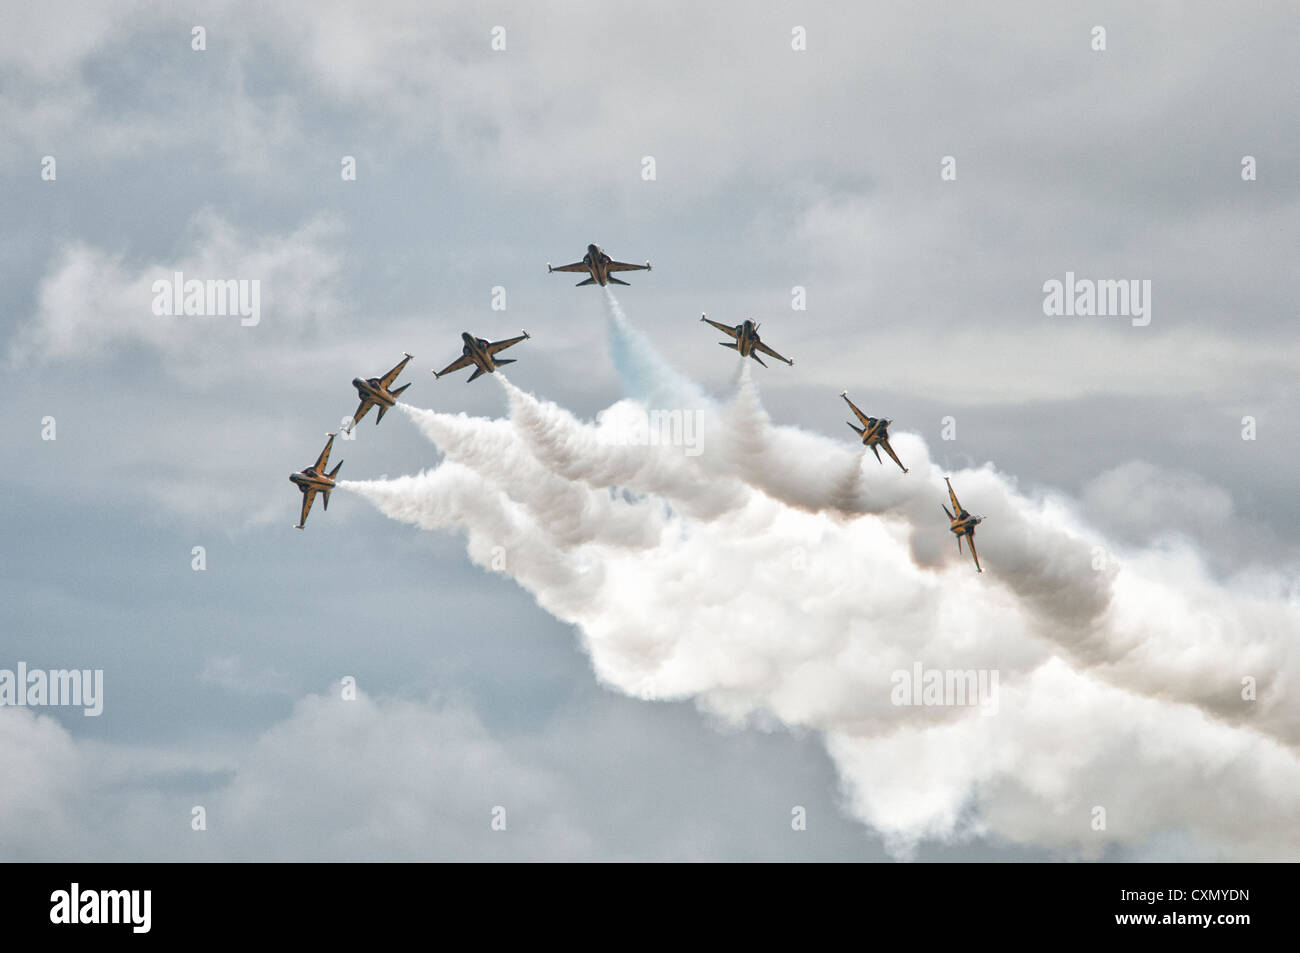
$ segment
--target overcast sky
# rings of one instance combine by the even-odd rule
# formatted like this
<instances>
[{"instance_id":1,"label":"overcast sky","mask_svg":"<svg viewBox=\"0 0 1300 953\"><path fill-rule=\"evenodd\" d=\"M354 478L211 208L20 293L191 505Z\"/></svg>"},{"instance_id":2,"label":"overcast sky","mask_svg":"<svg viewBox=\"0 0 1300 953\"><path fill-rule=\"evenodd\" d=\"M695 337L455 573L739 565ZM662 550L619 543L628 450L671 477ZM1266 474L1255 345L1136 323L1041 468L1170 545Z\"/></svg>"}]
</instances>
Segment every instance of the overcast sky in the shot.
<instances>
[{"instance_id":1,"label":"overcast sky","mask_svg":"<svg viewBox=\"0 0 1300 953\"><path fill-rule=\"evenodd\" d=\"M604 3L597 18L564 4L228 3L181 11L165 3L7 4L0 18L0 354L10 386L0 456L4 516L0 667L104 669L104 711L0 708L0 853L7 859L1034 859L1258 856L1269 821L1235 838L1176 799L1204 796L1149 772L1170 813L1089 851L989 783L954 798L978 821L935 830L901 853L835 737L765 709L728 719L716 697L634 698L594 661L581 628L538 605L539 593L468 559L464 532L423 532L342 491L294 532L301 497L288 482L357 405L351 378L382 374L408 350L411 405L498 419L509 409L498 382L431 377L459 354L462 330L497 339L529 329L510 382L587 420L626 395L609 348L605 294L545 268L577 260L591 241L621 260L655 262L617 291L629 320L664 359L719 399L734 387L737 361L697 319L762 320L764 339L797 363L753 369L771 420L851 445L839 391L859 396L947 472L984 468L1031 500L1055 500L1118 550L1192 552L1206 584L1231 595L1268 578L1271 619L1296 620L1300 495L1296 495L1300 159L1294 4L707 4ZM406 413L372 416L333 449L352 481L419 473L441 457ZM260 280L261 319L155 316L151 283L173 274ZM1078 278L1150 280L1150 318L1044 315L1044 282ZM1260 733L1283 752L1261 772L1280 779L1299 764L1298 738ZM1196 735L1243 751L1252 750L1227 716ZM996 549L982 545L983 584L997 586ZM1300 816L1296 800L1270 804L1271 817ZM1035 669L1046 684L1058 674L1049 652ZM340 700L342 677L356 678L359 700ZM889 790L909 791L904 757ZM207 830L190 829L194 806L206 808ZM917 767L915 802L932 795Z\"/></svg>"}]
</instances>

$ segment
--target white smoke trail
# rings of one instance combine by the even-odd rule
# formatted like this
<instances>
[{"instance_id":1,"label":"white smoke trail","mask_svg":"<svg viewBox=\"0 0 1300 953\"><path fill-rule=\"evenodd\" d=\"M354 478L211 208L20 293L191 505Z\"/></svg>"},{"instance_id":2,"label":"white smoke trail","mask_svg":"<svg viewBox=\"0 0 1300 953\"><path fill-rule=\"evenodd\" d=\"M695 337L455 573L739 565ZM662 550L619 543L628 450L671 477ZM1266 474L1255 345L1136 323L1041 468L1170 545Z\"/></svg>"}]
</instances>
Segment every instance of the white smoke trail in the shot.
<instances>
[{"instance_id":1,"label":"white smoke trail","mask_svg":"<svg viewBox=\"0 0 1300 953\"><path fill-rule=\"evenodd\" d=\"M447 458L479 473L528 509L563 517L557 524L556 541L563 546L599 539L616 545L646 547L655 545L663 530L664 516L662 508L646 505L637 507L608 493L592 494L542 466L519 438L515 428L509 421L470 417L465 414L450 415L399 403L399 407L415 422L424 435L444 450ZM498 378L507 389L515 389L499 371Z\"/></svg>"},{"instance_id":2,"label":"white smoke trail","mask_svg":"<svg viewBox=\"0 0 1300 953\"><path fill-rule=\"evenodd\" d=\"M473 561L509 573L554 615L579 627L600 680L641 698L688 698L729 719L818 729L843 776L849 807L904 854L920 840L976 834L1093 857L1115 842L1133 846L1180 831L1204 854L1294 858L1300 851L1300 729L1294 637L1300 630L1300 606L1267 577L1227 588L1211 580L1195 552L1165 549L1125 553L1119 569L1093 569L1094 547L1107 542L1083 527L1063 500L1029 500L990 467L952 475L964 503L989 517L978 533L985 575L957 554L939 506L947 491L920 438L901 432L893 442L912 473L880 465L857 447L771 423L746 372L732 400L719 404L671 368L629 324L611 293L610 344L630 394L590 424L501 380L511 408L508 422L404 408L448 460L415 478L339 485L363 494L388 515L429 529L466 528ZM969 705L895 705L893 672L912 672L918 662L925 670L997 672L995 717ZM624 440L628 420L657 408L699 413L701 452ZM1243 700L1242 679L1256 679L1258 700ZM1107 811L1106 829L1097 830L1097 807Z\"/></svg>"}]
</instances>

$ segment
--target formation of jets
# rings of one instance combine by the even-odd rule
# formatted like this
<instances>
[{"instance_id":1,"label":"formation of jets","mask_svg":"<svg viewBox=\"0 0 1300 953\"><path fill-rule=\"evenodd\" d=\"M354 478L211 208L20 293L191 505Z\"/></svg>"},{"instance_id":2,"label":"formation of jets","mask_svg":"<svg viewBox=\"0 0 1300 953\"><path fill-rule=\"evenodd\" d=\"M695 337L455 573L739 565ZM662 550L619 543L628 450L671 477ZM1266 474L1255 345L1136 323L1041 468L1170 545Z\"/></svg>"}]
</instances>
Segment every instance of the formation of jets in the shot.
<instances>
[{"instance_id":1,"label":"formation of jets","mask_svg":"<svg viewBox=\"0 0 1300 953\"><path fill-rule=\"evenodd\" d=\"M432 371L436 378L473 366L475 370L466 381L472 381L516 360L496 357L500 352L531 337L525 329L519 336L492 342L466 331L462 333L462 355L444 368ZM410 385L392 386L413 356L404 351L402 360L381 377L354 378L352 383L361 401L347 428L349 433L373 406L378 408L376 425ZM628 285L613 274L653 268L648 260L643 266L614 260L598 246L590 243L582 260L555 268L547 263L548 272L582 273L589 276L577 285ZM301 515L295 528L303 529L316 494L321 494L325 510L342 462L326 473L335 434L331 433L316 463L289 478L303 493ZM783 356L761 341L757 323L749 318L734 326L715 321L702 314L701 320L729 336L731 340L717 342L766 367L760 353L792 366L794 361ZM882 465L881 448L905 474L909 472L890 445L888 429L893 420L869 416L851 401L846 391L840 393L862 426L847 422ZM945 477L953 511L943 506L961 553L963 536L968 542L978 572L982 573L974 541L975 528L984 517L974 517L960 505L949 478Z\"/></svg>"}]
</instances>

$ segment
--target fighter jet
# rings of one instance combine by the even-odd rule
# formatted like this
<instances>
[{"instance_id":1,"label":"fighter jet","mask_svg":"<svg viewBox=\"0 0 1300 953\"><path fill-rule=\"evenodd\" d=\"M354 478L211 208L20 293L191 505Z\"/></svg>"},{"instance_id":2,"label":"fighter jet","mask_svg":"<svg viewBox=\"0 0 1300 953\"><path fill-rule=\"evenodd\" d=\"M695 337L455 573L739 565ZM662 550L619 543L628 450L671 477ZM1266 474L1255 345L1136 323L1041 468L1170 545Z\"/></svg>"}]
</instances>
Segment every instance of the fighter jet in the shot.
<instances>
[{"instance_id":1,"label":"fighter jet","mask_svg":"<svg viewBox=\"0 0 1300 953\"><path fill-rule=\"evenodd\" d=\"M586 273L591 277L578 283L577 286L597 284L604 286L608 284L628 285L628 283L612 276L612 272L620 272L638 270L652 270L651 262L646 261L644 265L638 265L614 261L595 244L590 244L583 259L572 264L554 267L547 263L548 272L563 272Z\"/></svg>"},{"instance_id":2,"label":"fighter jet","mask_svg":"<svg viewBox=\"0 0 1300 953\"><path fill-rule=\"evenodd\" d=\"M381 378L371 378L367 379L355 378L352 383L357 390L360 397L360 404L353 416L352 426L348 428L348 433L358 424L372 406L378 406L377 426L388 409L393 406L400 395L409 387L410 383L391 391L391 386L404 367L413 358L411 354L404 352L404 358Z\"/></svg>"},{"instance_id":3,"label":"fighter jet","mask_svg":"<svg viewBox=\"0 0 1300 953\"><path fill-rule=\"evenodd\" d=\"M979 562L974 542L975 526L983 521L983 517L974 517L961 506L951 486L949 478L945 478L953 508L957 512L956 517L944 505L943 510L948 516L951 522L951 530L957 537L959 552L961 552L961 542L963 535L967 538L978 572L982 572Z\"/></svg>"},{"instance_id":4,"label":"fighter jet","mask_svg":"<svg viewBox=\"0 0 1300 953\"><path fill-rule=\"evenodd\" d=\"M762 343L757 331L758 325L747 319L741 324L733 327L709 319L703 313L700 319L734 338L734 342L719 342L720 345L737 350L741 355L751 357L763 366L767 366L754 351L759 351L792 366L794 362L784 357Z\"/></svg>"},{"instance_id":5,"label":"fighter jet","mask_svg":"<svg viewBox=\"0 0 1300 953\"><path fill-rule=\"evenodd\" d=\"M880 457L879 448L883 447L887 453L904 472L908 472L908 468L903 465L889 444L888 435L888 427L893 420L871 417L863 413L848 397L846 391L841 394L864 427L859 427L851 422L847 422L850 427L861 436L863 444L871 448L880 463L884 464Z\"/></svg>"},{"instance_id":6,"label":"fighter jet","mask_svg":"<svg viewBox=\"0 0 1300 953\"><path fill-rule=\"evenodd\" d=\"M294 528L303 529L313 501L318 492L322 493L324 509L328 510L328 502L331 489L335 486L335 478L341 468L341 460L331 472L325 473L335 434L330 433L326 444L315 464L300 472L291 474L289 478L303 493L300 521Z\"/></svg>"},{"instance_id":7,"label":"fighter jet","mask_svg":"<svg viewBox=\"0 0 1300 953\"><path fill-rule=\"evenodd\" d=\"M523 340L531 338L525 329L520 336L491 343L485 339L475 337L468 332L461 333L464 344L462 357L458 359L440 371L434 370L435 377L439 378L449 373L474 365L476 369L466 382L473 381L484 373L492 373L501 365L513 363L516 359L496 359L495 354Z\"/></svg>"}]
</instances>

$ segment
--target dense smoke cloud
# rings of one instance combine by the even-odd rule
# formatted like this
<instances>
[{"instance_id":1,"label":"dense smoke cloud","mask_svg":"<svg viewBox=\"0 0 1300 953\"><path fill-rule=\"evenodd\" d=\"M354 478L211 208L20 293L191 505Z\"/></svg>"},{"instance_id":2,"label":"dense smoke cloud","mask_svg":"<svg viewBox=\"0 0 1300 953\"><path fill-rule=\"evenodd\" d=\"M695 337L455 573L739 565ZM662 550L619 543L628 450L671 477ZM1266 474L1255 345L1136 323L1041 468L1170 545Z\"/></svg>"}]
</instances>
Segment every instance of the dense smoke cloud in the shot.
<instances>
[{"instance_id":1,"label":"dense smoke cloud","mask_svg":"<svg viewBox=\"0 0 1300 953\"><path fill-rule=\"evenodd\" d=\"M392 517L429 530L465 530L472 561L510 576L554 616L576 626L601 682L646 700L693 698L700 707L732 721L819 731L842 776L847 806L903 857L922 839L980 835L1095 857L1117 842L1138 850L1157 839L1178 835L1203 856L1294 857L1300 847L1300 772L1296 661L1289 645L1300 631L1300 605L1279 579L1258 575L1217 583L1188 543L1127 549L1081 523L1078 506L1060 496L1028 497L993 467L943 473L920 437L900 431L891 441L911 472L880 464L861 446L773 423L743 358L727 400L715 401L664 361L628 321L611 293L608 339L627 396L588 422L495 376L508 398L509 418L494 420L401 407L446 458L425 473L384 481L340 482ZM939 505L947 500L943 476L950 476L965 506L987 518L977 533L985 574L958 552ZM969 674L972 697L928 705L920 694L899 698L932 671L951 686Z\"/></svg>"}]
</instances>

